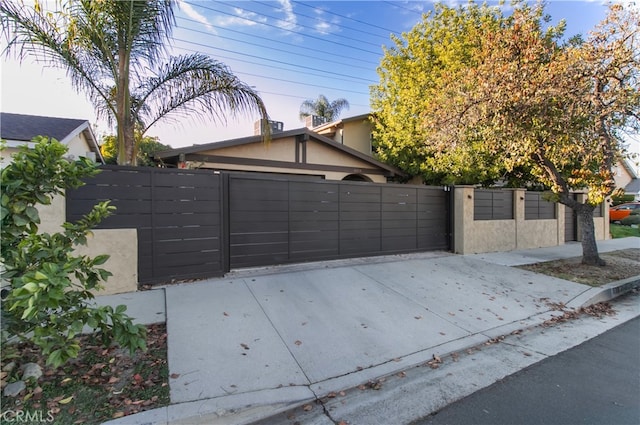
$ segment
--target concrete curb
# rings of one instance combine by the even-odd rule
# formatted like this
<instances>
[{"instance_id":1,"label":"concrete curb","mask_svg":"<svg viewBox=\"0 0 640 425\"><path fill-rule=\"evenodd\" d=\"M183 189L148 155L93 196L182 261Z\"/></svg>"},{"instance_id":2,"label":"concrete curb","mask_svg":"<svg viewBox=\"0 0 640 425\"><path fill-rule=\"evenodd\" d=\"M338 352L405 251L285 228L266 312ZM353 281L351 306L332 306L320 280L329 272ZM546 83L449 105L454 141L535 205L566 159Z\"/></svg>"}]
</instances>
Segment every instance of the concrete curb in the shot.
<instances>
[{"instance_id":1,"label":"concrete curb","mask_svg":"<svg viewBox=\"0 0 640 425\"><path fill-rule=\"evenodd\" d=\"M583 307L587 307L591 305L612 300L629 292L640 287L640 275L613 282L602 286L590 288L566 304L566 307L575 309Z\"/></svg>"},{"instance_id":2,"label":"concrete curb","mask_svg":"<svg viewBox=\"0 0 640 425\"><path fill-rule=\"evenodd\" d=\"M103 423L103 425L180 425L207 425L211 424L222 425L246 425L296 408L305 404L314 402L317 397L306 387L295 386L276 389L262 390L258 392L238 394L222 397L168 405L161 408L146 411ZM256 398L261 400L260 404L255 403Z\"/></svg>"}]
</instances>

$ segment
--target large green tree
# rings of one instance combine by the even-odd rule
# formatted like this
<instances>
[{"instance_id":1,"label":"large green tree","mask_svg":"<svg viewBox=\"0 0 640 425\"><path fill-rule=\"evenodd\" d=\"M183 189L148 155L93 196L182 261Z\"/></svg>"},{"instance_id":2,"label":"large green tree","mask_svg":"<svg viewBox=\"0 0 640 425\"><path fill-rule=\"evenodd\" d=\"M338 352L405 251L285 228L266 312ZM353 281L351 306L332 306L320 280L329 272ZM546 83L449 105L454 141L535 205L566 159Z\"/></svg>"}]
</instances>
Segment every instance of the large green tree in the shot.
<instances>
[{"instance_id":1,"label":"large green tree","mask_svg":"<svg viewBox=\"0 0 640 425\"><path fill-rule=\"evenodd\" d=\"M532 7L520 2L509 16L504 16L498 9L472 4L456 9L440 6L404 39L396 39L397 47L386 52L381 68L381 84L375 88L374 109L380 119L376 133L380 155L396 159L396 163L428 178L438 177L453 183L488 183L510 176L524 176L550 188L558 201L576 211L582 232L583 263L601 264L595 240L593 211L614 189L612 167L624 154L624 136L627 131L639 131L640 99L638 84L640 75L639 30L639 15L636 9L613 5L606 19L592 31L586 41L576 39L562 43L563 25L549 26L541 4ZM391 117L397 105L413 108L410 117ZM570 193L576 190L588 190L586 202L577 202ZM436 35L444 28L452 28L453 35L443 43ZM403 133L390 135L386 123L401 127ZM414 77L430 67L436 69L429 76ZM402 70L413 72L406 83L401 80ZM413 132L397 120L404 118L415 128ZM415 43L426 53L430 64L425 65L425 54L419 55ZM426 84L415 84L417 78L424 78ZM417 54L412 56L405 53L408 49Z\"/></svg>"},{"instance_id":2,"label":"large green tree","mask_svg":"<svg viewBox=\"0 0 640 425\"><path fill-rule=\"evenodd\" d=\"M349 102L343 98L336 99L331 101L325 96L321 94L316 100L308 99L303 102L300 107L299 117L302 120L309 116L318 116L323 118L328 122L336 121L343 109L349 109Z\"/></svg>"},{"instance_id":3,"label":"large green tree","mask_svg":"<svg viewBox=\"0 0 640 425\"><path fill-rule=\"evenodd\" d=\"M50 11L44 9L38 0L32 7L15 0L0 0L0 17L8 42L5 53L14 52L21 60L30 55L45 65L58 67L66 70L75 88L87 93L100 118L105 118L117 127L118 151L118 164L136 165L135 128L141 129L143 135L156 122L194 116L201 117L208 116L225 123L228 115L257 112L264 119L268 118L266 107L257 93L233 74L227 66L203 54L168 56L167 48L175 21L172 0L71 0L56 2L58 10Z\"/></svg>"},{"instance_id":4,"label":"large green tree","mask_svg":"<svg viewBox=\"0 0 640 425\"><path fill-rule=\"evenodd\" d=\"M420 176L426 181L432 183L454 183L465 184L480 183L491 184L501 173L501 165L478 148L463 151L452 145L449 158L438 158L430 143L439 131L424 124L424 112L436 108L446 109L450 104L441 91L451 81L456 81L477 63L473 53L481 44L486 32L497 31L505 19L498 9L485 6L472 6L456 9L437 4L434 12L429 14L410 31L399 36L392 35L393 47L385 48L379 69L380 83L372 88L371 100L374 122L374 146L380 159L396 166L413 176ZM432 162L442 164L443 168L434 168Z\"/></svg>"}]
</instances>

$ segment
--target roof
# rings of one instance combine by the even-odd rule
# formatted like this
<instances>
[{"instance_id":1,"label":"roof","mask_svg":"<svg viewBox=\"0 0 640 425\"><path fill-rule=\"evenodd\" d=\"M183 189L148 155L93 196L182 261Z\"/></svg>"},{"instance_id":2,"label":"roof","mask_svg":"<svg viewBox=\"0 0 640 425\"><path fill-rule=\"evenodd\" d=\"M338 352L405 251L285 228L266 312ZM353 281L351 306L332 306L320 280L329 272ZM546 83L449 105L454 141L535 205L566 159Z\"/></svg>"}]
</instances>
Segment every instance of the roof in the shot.
<instances>
[{"instance_id":1,"label":"roof","mask_svg":"<svg viewBox=\"0 0 640 425\"><path fill-rule=\"evenodd\" d=\"M620 161L620 162L623 167L631 177L633 179L638 179L639 176L637 174L633 166L630 161L626 158Z\"/></svg>"},{"instance_id":2,"label":"roof","mask_svg":"<svg viewBox=\"0 0 640 425\"><path fill-rule=\"evenodd\" d=\"M625 187L625 193L633 194L637 194L640 193L640 179L636 178L633 178Z\"/></svg>"},{"instance_id":3,"label":"roof","mask_svg":"<svg viewBox=\"0 0 640 425\"><path fill-rule=\"evenodd\" d=\"M370 164L375 167L383 169L395 175L404 176L402 171L390 165L381 162L369 156L349 147L336 142L331 139L321 135L310 129L303 127L304 128L294 129L272 134L271 139L273 141L280 139L292 137L303 137L307 139L313 138L314 140L346 154L357 158ZM182 154L186 155L191 154L195 154L199 152L256 143L264 140L264 136L257 135L248 137L233 139L217 142L195 145L189 147L173 149L156 153L154 158L166 160L171 158L175 158Z\"/></svg>"},{"instance_id":4,"label":"roof","mask_svg":"<svg viewBox=\"0 0 640 425\"><path fill-rule=\"evenodd\" d=\"M369 112L365 114L359 115L338 120L323 124L319 126L313 128L312 130L318 132L335 127L339 126L341 124L348 122L360 120L368 120L371 115Z\"/></svg>"},{"instance_id":5,"label":"roof","mask_svg":"<svg viewBox=\"0 0 640 425\"><path fill-rule=\"evenodd\" d=\"M95 153L99 161L104 162L97 141L88 120L40 116L9 113L2 112L0 115L0 137L8 142L10 146L14 146L30 143L35 136L45 136L53 138L66 145L70 141L81 133L84 133L89 145L91 151Z\"/></svg>"}]
</instances>

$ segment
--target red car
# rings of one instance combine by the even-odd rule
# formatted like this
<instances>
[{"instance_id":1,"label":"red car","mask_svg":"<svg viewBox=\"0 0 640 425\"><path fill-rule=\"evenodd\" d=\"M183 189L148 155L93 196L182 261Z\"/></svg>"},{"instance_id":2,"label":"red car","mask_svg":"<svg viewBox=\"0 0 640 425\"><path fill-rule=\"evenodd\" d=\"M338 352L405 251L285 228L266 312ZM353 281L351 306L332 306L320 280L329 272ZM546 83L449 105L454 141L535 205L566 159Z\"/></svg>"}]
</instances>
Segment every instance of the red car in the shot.
<instances>
[{"instance_id":1,"label":"red car","mask_svg":"<svg viewBox=\"0 0 640 425\"><path fill-rule=\"evenodd\" d=\"M611 208L609 214L610 222L614 222L619 221L630 215L633 210L640 209L640 202L631 202L627 203L621 204Z\"/></svg>"}]
</instances>

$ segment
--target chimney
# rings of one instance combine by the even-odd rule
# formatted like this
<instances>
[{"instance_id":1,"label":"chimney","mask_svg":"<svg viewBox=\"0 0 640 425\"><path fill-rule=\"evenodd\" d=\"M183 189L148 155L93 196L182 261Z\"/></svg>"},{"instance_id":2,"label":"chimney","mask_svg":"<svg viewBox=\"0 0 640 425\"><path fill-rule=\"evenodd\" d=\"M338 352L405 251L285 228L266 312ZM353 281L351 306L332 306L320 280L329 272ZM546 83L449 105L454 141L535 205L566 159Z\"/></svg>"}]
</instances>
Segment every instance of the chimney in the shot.
<instances>
[{"instance_id":1,"label":"chimney","mask_svg":"<svg viewBox=\"0 0 640 425\"><path fill-rule=\"evenodd\" d=\"M283 126L284 126L283 122L269 120L261 119L254 123L254 135L263 135L264 131L266 125L270 125L271 133L272 134L283 132Z\"/></svg>"},{"instance_id":2,"label":"chimney","mask_svg":"<svg viewBox=\"0 0 640 425\"><path fill-rule=\"evenodd\" d=\"M306 117L305 118L305 126L308 128L312 129L316 127L320 126L328 122L329 121L327 118L319 116L314 115L310 115Z\"/></svg>"}]
</instances>

